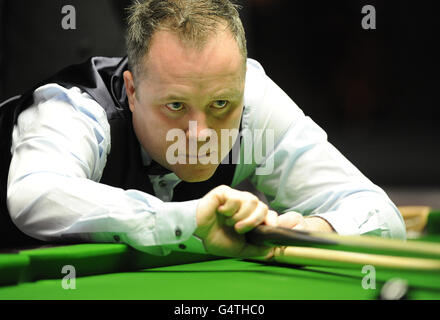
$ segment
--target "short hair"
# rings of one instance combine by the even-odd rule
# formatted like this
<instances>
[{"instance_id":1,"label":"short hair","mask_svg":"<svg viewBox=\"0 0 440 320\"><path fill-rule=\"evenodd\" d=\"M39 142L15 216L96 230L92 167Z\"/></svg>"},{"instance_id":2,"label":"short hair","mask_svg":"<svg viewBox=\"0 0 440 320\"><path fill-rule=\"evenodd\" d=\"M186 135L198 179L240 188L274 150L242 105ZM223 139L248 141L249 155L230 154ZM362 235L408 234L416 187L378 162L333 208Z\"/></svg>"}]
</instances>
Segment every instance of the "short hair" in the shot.
<instances>
[{"instance_id":1,"label":"short hair","mask_svg":"<svg viewBox=\"0 0 440 320\"><path fill-rule=\"evenodd\" d=\"M144 0L146 1L135 0L132 5L128 8L128 25L126 41L129 69L133 72L135 80L142 70L142 60L149 51L151 39L156 30L163 29L173 31L183 40L198 48L202 47L213 33L217 32L219 24L224 23L237 42L241 54L245 60L247 56L246 42L244 29L238 13L239 6L228 0Z\"/></svg>"}]
</instances>

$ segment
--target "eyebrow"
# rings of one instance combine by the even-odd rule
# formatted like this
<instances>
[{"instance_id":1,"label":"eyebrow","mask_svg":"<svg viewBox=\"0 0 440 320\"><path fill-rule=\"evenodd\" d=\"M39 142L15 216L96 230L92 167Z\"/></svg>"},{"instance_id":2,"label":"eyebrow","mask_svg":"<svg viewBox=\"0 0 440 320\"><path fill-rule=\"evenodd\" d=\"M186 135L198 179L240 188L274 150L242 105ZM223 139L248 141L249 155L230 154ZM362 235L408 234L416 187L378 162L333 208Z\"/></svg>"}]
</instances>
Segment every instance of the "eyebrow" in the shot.
<instances>
[{"instance_id":1,"label":"eyebrow","mask_svg":"<svg viewBox=\"0 0 440 320\"><path fill-rule=\"evenodd\" d=\"M229 89L222 92L218 93L217 93L211 98L215 99L219 99L229 97L234 98L238 98L242 96L242 92L238 90L234 89ZM167 101L184 102L190 100L184 96L174 94L170 94L158 99L161 101Z\"/></svg>"},{"instance_id":2,"label":"eyebrow","mask_svg":"<svg viewBox=\"0 0 440 320\"><path fill-rule=\"evenodd\" d=\"M240 91L234 88L235 89L228 89L224 91L219 93L219 94L214 95L214 98L229 97L238 98L239 96L240 98L243 93Z\"/></svg>"},{"instance_id":3,"label":"eyebrow","mask_svg":"<svg viewBox=\"0 0 440 320\"><path fill-rule=\"evenodd\" d=\"M159 100L162 101L176 101L180 102L187 101L188 99L182 96L174 95L175 94L171 94L160 98Z\"/></svg>"}]
</instances>

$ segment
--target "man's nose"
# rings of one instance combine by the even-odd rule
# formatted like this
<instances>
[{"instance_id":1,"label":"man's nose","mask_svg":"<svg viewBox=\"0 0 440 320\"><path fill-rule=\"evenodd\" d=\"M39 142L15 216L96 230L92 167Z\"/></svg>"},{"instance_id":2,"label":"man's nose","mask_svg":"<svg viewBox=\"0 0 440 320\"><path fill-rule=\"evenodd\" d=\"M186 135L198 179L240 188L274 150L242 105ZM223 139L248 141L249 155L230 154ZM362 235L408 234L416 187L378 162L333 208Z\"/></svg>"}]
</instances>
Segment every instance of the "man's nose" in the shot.
<instances>
[{"instance_id":1,"label":"man's nose","mask_svg":"<svg viewBox=\"0 0 440 320\"><path fill-rule=\"evenodd\" d=\"M192 117L188 124L188 128L186 132L187 137L189 140L200 141L207 141L211 135L213 130L208 127L207 118L206 114L202 113L198 113Z\"/></svg>"}]
</instances>

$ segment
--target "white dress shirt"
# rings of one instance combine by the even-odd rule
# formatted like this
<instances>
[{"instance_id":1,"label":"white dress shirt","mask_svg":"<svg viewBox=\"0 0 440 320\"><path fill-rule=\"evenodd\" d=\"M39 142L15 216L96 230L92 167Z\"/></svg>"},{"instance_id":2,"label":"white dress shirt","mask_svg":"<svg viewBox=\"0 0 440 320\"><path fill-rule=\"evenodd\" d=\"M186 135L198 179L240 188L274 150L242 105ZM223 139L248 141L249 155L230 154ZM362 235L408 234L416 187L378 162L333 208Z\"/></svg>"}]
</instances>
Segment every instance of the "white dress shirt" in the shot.
<instances>
[{"instance_id":1,"label":"white dress shirt","mask_svg":"<svg viewBox=\"0 0 440 320\"><path fill-rule=\"evenodd\" d=\"M8 180L7 201L10 214L17 227L30 236L45 241L80 240L96 242L123 242L141 251L162 255L174 250L183 250L191 252L205 252L201 241L193 236L196 226L196 208L199 201L171 202L173 189L181 180L173 173L163 176L145 176L152 182L155 196L136 190L124 190L99 183L111 148L110 129L104 109L86 93L75 87L67 89L56 84L48 84L34 91L34 104L21 113L13 130L12 157ZM237 163L232 188L247 179L267 198L271 207L280 213L294 211L323 218L330 223L337 233L344 235L366 234L405 239L405 226L399 211L381 188L371 182L328 142L326 133L295 104L266 74L257 61L248 58L242 129L273 129L275 141L274 148L269 150L261 162L256 164ZM256 170L270 163L273 168L271 174L257 174ZM142 150L144 165L151 161L146 151ZM252 148L257 148L263 139L254 139Z\"/></svg>"}]
</instances>

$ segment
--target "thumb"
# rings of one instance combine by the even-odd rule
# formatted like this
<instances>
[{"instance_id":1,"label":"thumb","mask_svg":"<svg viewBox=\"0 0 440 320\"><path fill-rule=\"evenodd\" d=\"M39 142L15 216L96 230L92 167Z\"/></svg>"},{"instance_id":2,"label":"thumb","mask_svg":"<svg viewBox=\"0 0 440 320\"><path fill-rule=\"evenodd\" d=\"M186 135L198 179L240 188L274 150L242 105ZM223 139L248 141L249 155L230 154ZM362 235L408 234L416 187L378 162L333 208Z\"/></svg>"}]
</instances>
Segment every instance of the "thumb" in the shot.
<instances>
[{"instance_id":1,"label":"thumb","mask_svg":"<svg viewBox=\"0 0 440 320\"><path fill-rule=\"evenodd\" d=\"M307 227L305 222L304 221L297 224L297 225L290 229L302 231L306 231Z\"/></svg>"}]
</instances>

